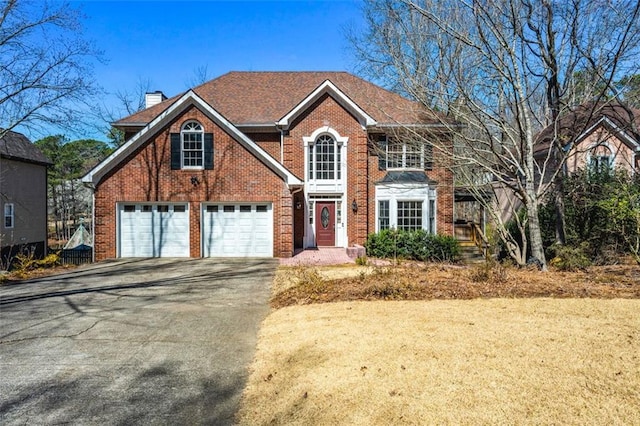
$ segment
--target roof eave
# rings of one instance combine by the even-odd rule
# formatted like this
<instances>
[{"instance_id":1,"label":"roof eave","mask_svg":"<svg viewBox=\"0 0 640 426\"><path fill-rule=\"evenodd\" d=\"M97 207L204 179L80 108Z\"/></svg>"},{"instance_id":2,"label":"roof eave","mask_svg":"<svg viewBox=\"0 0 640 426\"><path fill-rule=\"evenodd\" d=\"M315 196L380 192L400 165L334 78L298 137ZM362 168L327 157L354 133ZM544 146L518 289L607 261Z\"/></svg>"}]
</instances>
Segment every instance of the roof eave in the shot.
<instances>
[{"instance_id":1,"label":"roof eave","mask_svg":"<svg viewBox=\"0 0 640 426\"><path fill-rule=\"evenodd\" d=\"M290 111L286 115L276 122L276 125L287 130L291 123L314 102L327 93L331 95L346 109L358 119L363 128L377 125L376 120L371 117L343 92L339 89L329 80L326 80L300 102Z\"/></svg>"},{"instance_id":2,"label":"roof eave","mask_svg":"<svg viewBox=\"0 0 640 426\"><path fill-rule=\"evenodd\" d=\"M198 106L216 123L227 130L232 137L243 145L261 161L282 178L289 185L298 185L302 182L261 148L194 92L190 90L155 118L128 141L90 171L82 178L82 182L97 185L104 176L154 134L157 127L161 127L179 115L187 104Z\"/></svg>"}]
</instances>

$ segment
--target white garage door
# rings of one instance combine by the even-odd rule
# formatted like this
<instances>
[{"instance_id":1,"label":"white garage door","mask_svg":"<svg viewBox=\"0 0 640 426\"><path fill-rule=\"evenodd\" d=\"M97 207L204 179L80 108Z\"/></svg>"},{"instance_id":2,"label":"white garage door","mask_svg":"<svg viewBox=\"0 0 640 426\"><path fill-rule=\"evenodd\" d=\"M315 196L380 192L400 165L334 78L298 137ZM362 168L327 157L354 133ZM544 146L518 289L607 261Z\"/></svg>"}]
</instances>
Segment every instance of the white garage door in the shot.
<instances>
[{"instance_id":1,"label":"white garage door","mask_svg":"<svg viewBox=\"0 0 640 426\"><path fill-rule=\"evenodd\" d=\"M273 257L273 213L271 204L241 204L226 204L202 205L202 216L203 224L202 228L203 236L202 240L204 257Z\"/></svg>"},{"instance_id":2,"label":"white garage door","mask_svg":"<svg viewBox=\"0 0 640 426\"><path fill-rule=\"evenodd\" d=\"M119 214L119 239L120 257L188 257L190 253L189 246L189 213L187 204L147 204L123 203L118 206Z\"/></svg>"}]
</instances>

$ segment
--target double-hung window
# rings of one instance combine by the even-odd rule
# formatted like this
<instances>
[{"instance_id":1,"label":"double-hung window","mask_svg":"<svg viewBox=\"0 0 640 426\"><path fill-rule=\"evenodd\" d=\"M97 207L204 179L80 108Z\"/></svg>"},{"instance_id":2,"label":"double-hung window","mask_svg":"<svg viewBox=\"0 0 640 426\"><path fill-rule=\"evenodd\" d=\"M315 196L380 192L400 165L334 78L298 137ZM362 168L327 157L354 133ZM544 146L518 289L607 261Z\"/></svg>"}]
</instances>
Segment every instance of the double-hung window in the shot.
<instances>
[{"instance_id":1,"label":"double-hung window","mask_svg":"<svg viewBox=\"0 0 640 426\"><path fill-rule=\"evenodd\" d=\"M15 215L14 204L12 203L6 203L4 206L4 227L7 228L14 228L15 219Z\"/></svg>"},{"instance_id":2,"label":"double-hung window","mask_svg":"<svg viewBox=\"0 0 640 426\"><path fill-rule=\"evenodd\" d=\"M397 227L399 230L412 231L422 229L422 215L423 201L397 201Z\"/></svg>"},{"instance_id":3,"label":"double-hung window","mask_svg":"<svg viewBox=\"0 0 640 426\"><path fill-rule=\"evenodd\" d=\"M378 231L389 229L390 225L389 202L389 200L382 200L378 202Z\"/></svg>"},{"instance_id":4,"label":"double-hung window","mask_svg":"<svg viewBox=\"0 0 640 426\"><path fill-rule=\"evenodd\" d=\"M388 169L418 169L422 170L431 168L431 164L432 146L425 142L418 140L410 140L406 141L399 139L390 137L386 137L383 143L386 160L384 166Z\"/></svg>"},{"instance_id":5,"label":"double-hung window","mask_svg":"<svg viewBox=\"0 0 640 426\"><path fill-rule=\"evenodd\" d=\"M198 122L190 121L183 125L181 132L182 168L203 168L204 162L203 127Z\"/></svg>"}]
</instances>

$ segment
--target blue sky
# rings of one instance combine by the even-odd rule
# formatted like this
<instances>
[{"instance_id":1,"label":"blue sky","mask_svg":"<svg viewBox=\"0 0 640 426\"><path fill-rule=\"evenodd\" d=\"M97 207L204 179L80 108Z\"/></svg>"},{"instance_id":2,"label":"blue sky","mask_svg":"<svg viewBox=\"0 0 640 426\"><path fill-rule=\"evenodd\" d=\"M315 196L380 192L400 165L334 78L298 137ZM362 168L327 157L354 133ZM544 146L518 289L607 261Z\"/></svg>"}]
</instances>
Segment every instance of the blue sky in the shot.
<instances>
[{"instance_id":1,"label":"blue sky","mask_svg":"<svg viewBox=\"0 0 640 426\"><path fill-rule=\"evenodd\" d=\"M198 67L206 67L208 76L214 78L227 72L241 70L262 71L341 70L352 71L353 61L344 32L345 27L362 25L360 9L361 5L357 0L343 1L339 0L289 1L74 1L71 5L81 8L86 16L85 23L86 36L103 52L106 63L95 65L95 76L106 92L126 91L133 92L140 79L151 81L151 90L161 90L170 97L190 87ZM102 101L107 107L118 108L118 103L108 94ZM91 133L91 138L106 139L97 133Z\"/></svg>"}]
</instances>

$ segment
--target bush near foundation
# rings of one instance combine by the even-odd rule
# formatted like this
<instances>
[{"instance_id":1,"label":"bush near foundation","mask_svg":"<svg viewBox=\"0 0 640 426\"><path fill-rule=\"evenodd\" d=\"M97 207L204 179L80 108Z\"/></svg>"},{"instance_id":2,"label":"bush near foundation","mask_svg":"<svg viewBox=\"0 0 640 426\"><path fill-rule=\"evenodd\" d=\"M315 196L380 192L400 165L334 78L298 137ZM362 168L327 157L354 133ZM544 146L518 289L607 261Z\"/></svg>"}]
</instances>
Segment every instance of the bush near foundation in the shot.
<instances>
[{"instance_id":1,"label":"bush near foundation","mask_svg":"<svg viewBox=\"0 0 640 426\"><path fill-rule=\"evenodd\" d=\"M453 237L445 235L430 234L423 230L408 231L389 229L369 235L365 244L367 255L371 257L384 258L394 258L410 260L441 262L454 262L459 258L460 252L459 242Z\"/></svg>"}]
</instances>

